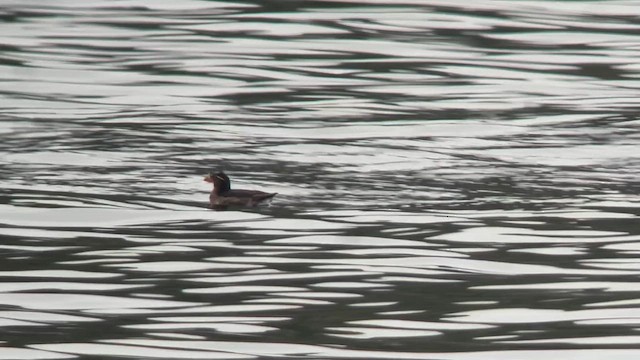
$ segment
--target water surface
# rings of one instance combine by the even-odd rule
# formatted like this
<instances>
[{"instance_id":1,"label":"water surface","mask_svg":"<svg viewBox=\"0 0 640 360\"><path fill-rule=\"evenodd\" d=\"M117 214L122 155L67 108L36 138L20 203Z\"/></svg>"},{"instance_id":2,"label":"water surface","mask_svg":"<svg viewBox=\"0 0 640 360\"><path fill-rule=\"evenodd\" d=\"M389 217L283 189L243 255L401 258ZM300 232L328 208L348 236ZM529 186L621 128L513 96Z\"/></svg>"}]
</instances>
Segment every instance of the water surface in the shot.
<instances>
[{"instance_id":1,"label":"water surface","mask_svg":"<svg viewBox=\"0 0 640 360\"><path fill-rule=\"evenodd\" d=\"M394 1L257 2L97 0L85 2L4 1L0 6L0 102L0 359L278 359L540 359L637 359L640 322L640 255L638 113L640 40L635 1ZM217 212L206 209L208 188L201 178L211 169L225 169L235 186L279 193L270 206Z\"/></svg>"}]
</instances>

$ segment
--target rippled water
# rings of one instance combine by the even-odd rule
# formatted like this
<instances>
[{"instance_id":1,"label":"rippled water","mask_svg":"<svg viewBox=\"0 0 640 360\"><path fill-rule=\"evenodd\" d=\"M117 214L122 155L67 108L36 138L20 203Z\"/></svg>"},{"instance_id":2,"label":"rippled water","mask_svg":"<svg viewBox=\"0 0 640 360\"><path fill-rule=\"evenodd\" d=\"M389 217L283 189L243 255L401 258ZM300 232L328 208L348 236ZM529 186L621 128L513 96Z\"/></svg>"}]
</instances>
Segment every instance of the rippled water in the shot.
<instances>
[{"instance_id":1,"label":"rippled water","mask_svg":"<svg viewBox=\"0 0 640 360\"><path fill-rule=\"evenodd\" d=\"M0 359L149 359L493 359L637 359L640 354L640 255L639 138L640 37L637 1L464 1L450 0L259 2L105 0L52 2L7 0L0 3L0 255ZM279 193L270 206L226 211L207 210L209 186L201 180L210 169L225 169L235 186Z\"/></svg>"}]
</instances>

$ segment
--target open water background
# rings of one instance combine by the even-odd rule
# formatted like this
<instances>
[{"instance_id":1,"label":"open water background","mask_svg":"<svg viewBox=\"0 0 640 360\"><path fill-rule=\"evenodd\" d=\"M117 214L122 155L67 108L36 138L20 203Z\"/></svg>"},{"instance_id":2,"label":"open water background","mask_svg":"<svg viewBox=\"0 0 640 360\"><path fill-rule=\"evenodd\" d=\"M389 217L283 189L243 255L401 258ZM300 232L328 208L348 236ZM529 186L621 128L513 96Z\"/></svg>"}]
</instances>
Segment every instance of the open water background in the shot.
<instances>
[{"instance_id":1,"label":"open water background","mask_svg":"<svg viewBox=\"0 0 640 360\"><path fill-rule=\"evenodd\" d=\"M640 3L636 1L470 1L446 0L295 1L103 0L75 1L3 0L0 4L0 359L428 359L449 360L574 359L638 359L640 352L640 180L640 97ZM218 212L206 209L209 188L201 177L211 169L225 169L236 187L279 192L270 207Z\"/></svg>"}]
</instances>

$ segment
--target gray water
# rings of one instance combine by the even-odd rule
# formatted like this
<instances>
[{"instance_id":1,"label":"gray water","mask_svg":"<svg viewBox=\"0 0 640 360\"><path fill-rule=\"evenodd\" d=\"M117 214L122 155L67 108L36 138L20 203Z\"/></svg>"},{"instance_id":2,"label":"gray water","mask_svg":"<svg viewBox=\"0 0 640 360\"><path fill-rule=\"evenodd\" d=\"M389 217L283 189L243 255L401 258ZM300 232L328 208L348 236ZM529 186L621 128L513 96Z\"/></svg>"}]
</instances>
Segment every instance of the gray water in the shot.
<instances>
[{"instance_id":1,"label":"gray water","mask_svg":"<svg viewBox=\"0 0 640 360\"><path fill-rule=\"evenodd\" d=\"M640 5L637 1L350 1L71 1L3 0L0 11L0 359L436 359L440 360L513 359L637 359L640 355L640 225L639 171ZM269 206L225 211L207 210L209 186L202 177L212 169L225 169L235 187L280 193Z\"/></svg>"}]
</instances>

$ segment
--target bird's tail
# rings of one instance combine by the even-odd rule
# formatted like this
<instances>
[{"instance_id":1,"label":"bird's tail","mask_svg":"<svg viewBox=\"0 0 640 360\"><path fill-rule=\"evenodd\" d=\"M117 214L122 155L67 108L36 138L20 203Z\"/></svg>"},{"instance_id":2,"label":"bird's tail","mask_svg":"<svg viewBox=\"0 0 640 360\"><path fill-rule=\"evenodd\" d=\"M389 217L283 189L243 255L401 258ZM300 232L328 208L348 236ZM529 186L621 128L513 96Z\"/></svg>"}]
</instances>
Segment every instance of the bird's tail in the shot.
<instances>
[{"instance_id":1,"label":"bird's tail","mask_svg":"<svg viewBox=\"0 0 640 360\"><path fill-rule=\"evenodd\" d=\"M260 200L264 200L273 198L273 197L278 194L276 193L270 193L262 195L261 194Z\"/></svg>"}]
</instances>

